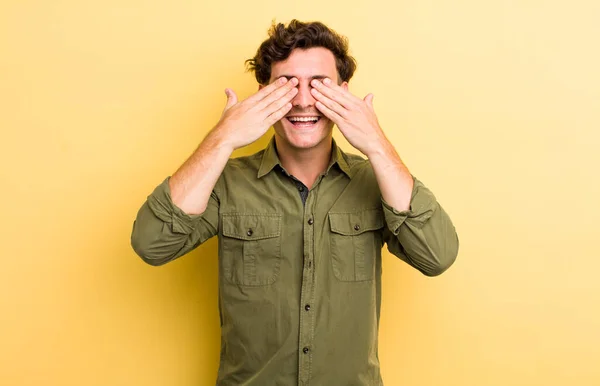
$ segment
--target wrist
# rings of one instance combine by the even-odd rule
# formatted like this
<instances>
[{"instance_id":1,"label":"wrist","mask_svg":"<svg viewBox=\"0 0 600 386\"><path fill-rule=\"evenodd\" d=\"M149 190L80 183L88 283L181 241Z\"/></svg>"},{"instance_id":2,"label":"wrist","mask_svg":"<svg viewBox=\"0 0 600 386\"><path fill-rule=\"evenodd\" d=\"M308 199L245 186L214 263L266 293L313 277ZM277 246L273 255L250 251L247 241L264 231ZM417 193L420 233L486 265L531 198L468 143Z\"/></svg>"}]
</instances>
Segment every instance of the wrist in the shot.
<instances>
[{"instance_id":1,"label":"wrist","mask_svg":"<svg viewBox=\"0 0 600 386\"><path fill-rule=\"evenodd\" d=\"M396 153L395 150L389 141L381 131L381 134L376 136L368 145L364 153L369 159L376 158L389 158L391 155Z\"/></svg>"},{"instance_id":2,"label":"wrist","mask_svg":"<svg viewBox=\"0 0 600 386\"><path fill-rule=\"evenodd\" d=\"M234 140L234 136L231 134L231 130L226 126L218 124L208 133L206 140L209 140L211 147L231 153L237 149L242 146L237 145Z\"/></svg>"}]
</instances>

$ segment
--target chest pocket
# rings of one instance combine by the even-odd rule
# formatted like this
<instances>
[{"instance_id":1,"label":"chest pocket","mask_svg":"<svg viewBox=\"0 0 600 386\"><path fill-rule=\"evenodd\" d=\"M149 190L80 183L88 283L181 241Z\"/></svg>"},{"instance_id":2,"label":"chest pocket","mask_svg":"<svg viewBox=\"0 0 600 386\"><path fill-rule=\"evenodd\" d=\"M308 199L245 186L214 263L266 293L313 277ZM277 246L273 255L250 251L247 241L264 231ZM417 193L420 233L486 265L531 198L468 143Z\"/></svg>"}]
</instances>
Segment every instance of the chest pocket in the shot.
<instances>
[{"instance_id":1,"label":"chest pocket","mask_svg":"<svg viewBox=\"0 0 600 386\"><path fill-rule=\"evenodd\" d=\"M378 231L384 227L383 214L380 209L370 209L361 211L345 213L329 213L331 234L330 241L332 266L335 277L342 281L363 281L372 280L374 276L376 259L382 247L382 237Z\"/></svg>"},{"instance_id":2,"label":"chest pocket","mask_svg":"<svg viewBox=\"0 0 600 386\"><path fill-rule=\"evenodd\" d=\"M281 254L281 214L244 214L235 213L222 215L223 236L220 241L221 255L221 266L224 278L231 283L244 286L265 286L275 282L279 273Z\"/></svg>"}]
</instances>

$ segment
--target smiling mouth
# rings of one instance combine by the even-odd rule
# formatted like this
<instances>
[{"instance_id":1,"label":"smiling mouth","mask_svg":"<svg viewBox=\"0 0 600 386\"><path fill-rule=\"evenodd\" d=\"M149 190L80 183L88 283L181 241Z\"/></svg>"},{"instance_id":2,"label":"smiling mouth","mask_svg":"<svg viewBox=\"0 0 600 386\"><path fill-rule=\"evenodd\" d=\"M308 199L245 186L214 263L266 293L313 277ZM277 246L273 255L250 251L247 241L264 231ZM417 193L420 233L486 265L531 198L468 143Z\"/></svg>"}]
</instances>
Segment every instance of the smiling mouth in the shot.
<instances>
[{"instance_id":1,"label":"smiling mouth","mask_svg":"<svg viewBox=\"0 0 600 386\"><path fill-rule=\"evenodd\" d=\"M322 118L319 116L315 116L313 117L287 117L286 119L296 127L302 127L304 128L313 126Z\"/></svg>"}]
</instances>

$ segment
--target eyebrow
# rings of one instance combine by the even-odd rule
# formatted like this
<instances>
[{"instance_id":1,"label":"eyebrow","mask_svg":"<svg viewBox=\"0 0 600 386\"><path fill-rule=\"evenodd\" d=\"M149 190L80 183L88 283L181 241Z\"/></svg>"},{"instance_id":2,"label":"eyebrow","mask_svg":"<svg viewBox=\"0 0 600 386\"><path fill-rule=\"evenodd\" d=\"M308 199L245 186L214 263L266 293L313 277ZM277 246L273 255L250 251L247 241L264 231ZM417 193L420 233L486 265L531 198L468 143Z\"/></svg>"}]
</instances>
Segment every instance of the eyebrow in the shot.
<instances>
[{"instance_id":1,"label":"eyebrow","mask_svg":"<svg viewBox=\"0 0 600 386\"><path fill-rule=\"evenodd\" d=\"M310 77L311 80L316 79L321 80L329 77L325 75L314 75ZM298 78L297 76L291 75L287 75L283 74L285 75L281 75L276 78L277 79L281 77L284 77L289 80L295 77Z\"/></svg>"}]
</instances>

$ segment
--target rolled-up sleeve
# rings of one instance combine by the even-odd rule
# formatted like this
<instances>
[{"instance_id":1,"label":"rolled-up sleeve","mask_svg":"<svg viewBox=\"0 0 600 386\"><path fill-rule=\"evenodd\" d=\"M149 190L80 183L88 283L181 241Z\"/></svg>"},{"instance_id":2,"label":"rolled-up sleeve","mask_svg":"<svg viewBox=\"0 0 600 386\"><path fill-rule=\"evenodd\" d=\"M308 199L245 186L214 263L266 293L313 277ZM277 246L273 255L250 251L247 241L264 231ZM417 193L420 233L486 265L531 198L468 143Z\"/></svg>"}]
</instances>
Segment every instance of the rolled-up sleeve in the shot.
<instances>
[{"instance_id":1,"label":"rolled-up sleeve","mask_svg":"<svg viewBox=\"0 0 600 386\"><path fill-rule=\"evenodd\" d=\"M390 252L428 276L436 276L448 269L454 262L458 254L459 240L454 226L450 218L438 202L432 192L427 188L417 178L413 177L414 183L409 210L398 211L382 200L385 219L387 227L384 232L384 238Z\"/></svg>"},{"instance_id":2,"label":"rolled-up sleeve","mask_svg":"<svg viewBox=\"0 0 600 386\"><path fill-rule=\"evenodd\" d=\"M146 262L151 265L161 265L186 254L218 233L218 220L219 202L217 194L213 191L209 200L207 208L204 213L197 215L188 215L173 203L171 198L168 177L159 185L155 189L140 209L134 222L131 237L131 244L135 252Z\"/></svg>"}]
</instances>

